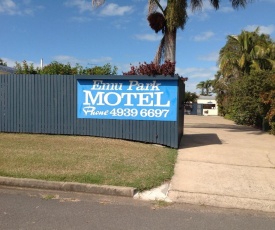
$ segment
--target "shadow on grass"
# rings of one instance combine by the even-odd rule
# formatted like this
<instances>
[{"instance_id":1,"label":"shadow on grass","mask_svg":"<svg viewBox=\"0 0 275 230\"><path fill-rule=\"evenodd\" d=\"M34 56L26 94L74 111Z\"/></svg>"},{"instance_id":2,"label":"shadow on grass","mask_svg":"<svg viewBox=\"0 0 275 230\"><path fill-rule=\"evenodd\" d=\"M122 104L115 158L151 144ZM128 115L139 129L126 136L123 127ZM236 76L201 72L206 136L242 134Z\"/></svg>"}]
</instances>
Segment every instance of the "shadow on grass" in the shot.
<instances>
[{"instance_id":1,"label":"shadow on grass","mask_svg":"<svg viewBox=\"0 0 275 230\"><path fill-rule=\"evenodd\" d=\"M180 145L180 149L187 148L197 147L211 145L222 144L222 143L217 134L213 133L209 133L205 134L187 134L182 137Z\"/></svg>"}]
</instances>

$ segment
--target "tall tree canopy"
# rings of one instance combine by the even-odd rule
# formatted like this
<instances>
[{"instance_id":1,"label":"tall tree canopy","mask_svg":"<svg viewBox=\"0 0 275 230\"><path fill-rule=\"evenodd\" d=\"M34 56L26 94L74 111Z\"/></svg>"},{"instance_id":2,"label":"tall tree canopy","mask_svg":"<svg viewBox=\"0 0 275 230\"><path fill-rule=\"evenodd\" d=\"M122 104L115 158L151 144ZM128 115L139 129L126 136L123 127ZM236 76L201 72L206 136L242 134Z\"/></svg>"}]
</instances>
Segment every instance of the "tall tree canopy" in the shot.
<instances>
[{"instance_id":1,"label":"tall tree canopy","mask_svg":"<svg viewBox=\"0 0 275 230\"><path fill-rule=\"evenodd\" d=\"M216 93L219 106L219 113L230 118L239 124L251 125L265 129L267 123L273 134L275 134L275 101L274 97L275 93L275 42L266 34L260 34L258 29L251 32L247 31L243 31L238 35L233 36L231 35L227 37L227 41L224 47L220 50L219 59L219 70L213 82L214 92Z\"/></svg>"},{"instance_id":2,"label":"tall tree canopy","mask_svg":"<svg viewBox=\"0 0 275 230\"><path fill-rule=\"evenodd\" d=\"M221 73L225 77L237 77L241 76L245 74L249 74L251 70L271 70L275 68L275 46L268 34L259 34L259 27L255 31L251 32L247 31L243 31L238 35L229 35L227 38L227 42L225 46L221 49L219 56L219 65Z\"/></svg>"}]
</instances>

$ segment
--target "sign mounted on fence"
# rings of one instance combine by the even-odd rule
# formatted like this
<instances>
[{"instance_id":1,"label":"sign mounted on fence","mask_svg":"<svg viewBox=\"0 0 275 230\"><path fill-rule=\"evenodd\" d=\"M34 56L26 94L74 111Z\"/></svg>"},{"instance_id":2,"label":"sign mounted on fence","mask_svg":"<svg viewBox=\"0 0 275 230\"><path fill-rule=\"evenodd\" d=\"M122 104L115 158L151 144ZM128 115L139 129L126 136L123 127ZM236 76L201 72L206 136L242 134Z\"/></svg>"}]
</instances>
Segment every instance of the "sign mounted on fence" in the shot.
<instances>
[{"instance_id":1,"label":"sign mounted on fence","mask_svg":"<svg viewBox=\"0 0 275 230\"><path fill-rule=\"evenodd\" d=\"M177 109L178 81L154 80L99 80L85 80L79 79L77 82L77 118L111 119L130 120L145 120L168 121L176 121L177 117Z\"/></svg>"}]
</instances>

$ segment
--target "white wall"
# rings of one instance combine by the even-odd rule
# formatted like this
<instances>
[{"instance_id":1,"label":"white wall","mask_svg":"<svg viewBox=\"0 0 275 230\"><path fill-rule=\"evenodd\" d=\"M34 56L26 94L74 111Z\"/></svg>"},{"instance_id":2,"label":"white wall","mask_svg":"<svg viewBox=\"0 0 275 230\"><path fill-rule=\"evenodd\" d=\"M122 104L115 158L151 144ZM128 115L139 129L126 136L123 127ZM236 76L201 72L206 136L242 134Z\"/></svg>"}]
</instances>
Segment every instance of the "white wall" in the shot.
<instances>
[{"instance_id":1,"label":"white wall","mask_svg":"<svg viewBox=\"0 0 275 230\"><path fill-rule=\"evenodd\" d=\"M210 109L203 109L203 115L206 116L217 116L218 114L218 107L217 102L216 100L202 99L197 99L197 103L200 104L215 104L215 107Z\"/></svg>"}]
</instances>

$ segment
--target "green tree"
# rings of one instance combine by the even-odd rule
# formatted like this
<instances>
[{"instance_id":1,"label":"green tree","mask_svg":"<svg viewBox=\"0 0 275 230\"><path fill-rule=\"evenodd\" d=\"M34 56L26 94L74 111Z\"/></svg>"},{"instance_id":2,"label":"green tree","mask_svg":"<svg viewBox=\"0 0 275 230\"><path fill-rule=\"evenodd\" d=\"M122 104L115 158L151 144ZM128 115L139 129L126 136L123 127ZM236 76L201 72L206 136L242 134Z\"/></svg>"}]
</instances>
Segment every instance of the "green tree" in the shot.
<instances>
[{"instance_id":1,"label":"green tree","mask_svg":"<svg viewBox=\"0 0 275 230\"><path fill-rule=\"evenodd\" d=\"M196 102L196 101L198 97L198 96L197 94L193 92L194 93L187 91L185 93L184 100L184 104L192 103Z\"/></svg>"},{"instance_id":2,"label":"green tree","mask_svg":"<svg viewBox=\"0 0 275 230\"><path fill-rule=\"evenodd\" d=\"M166 5L161 5L161 0L148 0L148 20L151 27L156 32L162 31L163 37L161 41L154 60L155 64L160 64L162 60L167 61L176 62L176 36L178 28L183 30L188 18L187 11L187 0L169 0L165 1ZM197 10L202 8L203 4L203 0L190 0L190 4L193 11ZM247 0L235 0L231 3L233 8L243 7L247 4ZM220 8L219 7L220 0L210 0L210 4L216 9ZM92 0L92 4L95 6L99 6L103 4L106 0Z\"/></svg>"},{"instance_id":3,"label":"green tree","mask_svg":"<svg viewBox=\"0 0 275 230\"><path fill-rule=\"evenodd\" d=\"M36 74L38 73L38 69L35 69L33 63L28 64L27 61L24 60L22 63L23 64L16 62L15 65L16 63L15 69L15 73L18 74Z\"/></svg>"},{"instance_id":4,"label":"green tree","mask_svg":"<svg viewBox=\"0 0 275 230\"><path fill-rule=\"evenodd\" d=\"M226 109L228 108L227 103L227 99L228 85L229 81L225 80L220 71L218 71L215 75L215 79L212 81L213 91L216 95L216 99L219 106L219 115L224 116L227 114L227 110Z\"/></svg>"},{"instance_id":5,"label":"green tree","mask_svg":"<svg viewBox=\"0 0 275 230\"><path fill-rule=\"evenodd\" d=\"M238 124L249 125L258 127L262 127L263 122L270 108L270 105L263 102L261 95L266 92L272 92L274 89L274 83L272 84L270 79L274 74L274 72L262 70L260 71L251 71L250 74L246 74L241 78L235 79L230 83L227 94L229 107L228 111L232 119Z\"/></svg>"},{"instance_id":6,"label":"green tree","mask_svg":"<svg viewBox=\"0 0 275 230\"><path fill-rule=\"evenodd\" d=\"M201 90L200 95L205 95L205 83L206 82L203 81L199 82L196 86L196 88Z\"/></svg>"},{"instance_id":7,"label":"green tree","mask_svg":"<svg viewBox=\"0 0 275 230\"><path fill-rule=\"evenodd\" d=\"M197 84L196 87L196 88L201 90L200 95L209 96L213 95L212 94L212 82L214 81L210 80L205 80L207 81L202 81Z\"/></svg>"},{"instance_id":8,"label":"green tree","mask_svg":"<svg viewBox=\"0 0 275 230\"><path fill-rule=\"evenodd\" d=\"M219 63L219 70L213 82L214 92L216 93L219 106L219 112L223 115L233 119L236 123L256 126L259 127L263 126L263 122L265 117L270 121L270 117L267 117L267 113L272 106L273 100L271 96L274 88L270 80L271 73L275 70L275 44L268 35L259 33L259 27L253 32L243 31L239 35L227 37L227 42L224 47L220 50ZM267 93L264 98L263 93Z\"/></svg>"},{"instance_id":9,"label":"green tree","mask_svg":"<svg viewBox=\"0 0 275 230\"><path fill-rule=\"evenodd\" d=\"M270 88L261 93L261 98L263 103L267 106L267 110L266 117L265 117L269 123L271 130L271 132L274 136L275 134L275 72L272 72L267 79L267 81L269 81Z\"/></svg>"},{"instance_id":10,"label":"green tree","mask_svg":"<svg viewBox=\"0 0 275 230\"><path fill-rule=\"evenodd\" d=\"M118 68L116 66L112 67L110 63L108 63L102 66L96 66L92 68L88 68L83 71L84 74L91 75L115 75L117 74L117 70Z\"/></svg>"},{"instance_id":11,"label":"green tree","mask_svg":"<svg viewBox=\"0 0 275 230\"><path fill-rule=\"evenodd\" d=\"M211 96L212 94L212 80L206 80L205 83L205 95L207 96Z\"/></svg>"}]
</instances>

